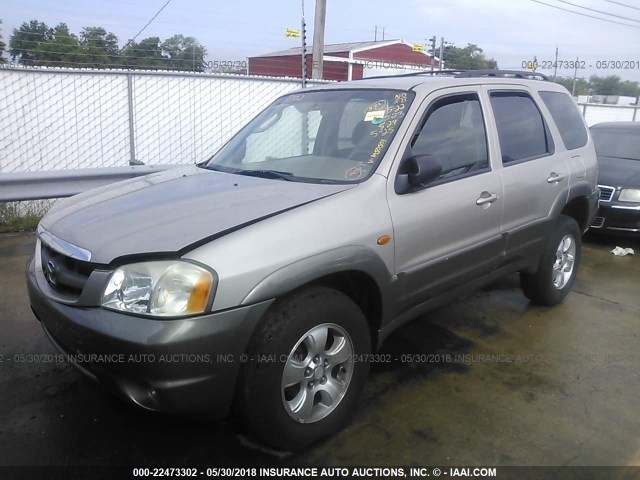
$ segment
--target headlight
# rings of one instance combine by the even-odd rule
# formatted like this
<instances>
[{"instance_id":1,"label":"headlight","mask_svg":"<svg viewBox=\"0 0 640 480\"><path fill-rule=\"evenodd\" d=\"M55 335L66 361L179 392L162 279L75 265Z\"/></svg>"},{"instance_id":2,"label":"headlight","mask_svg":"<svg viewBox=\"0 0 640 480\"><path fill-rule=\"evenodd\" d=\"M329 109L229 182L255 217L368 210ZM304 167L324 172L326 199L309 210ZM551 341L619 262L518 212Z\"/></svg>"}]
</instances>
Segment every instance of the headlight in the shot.
<instances>
[{"instance_id":1,"label":"headlight","mask_svg":"<svg viewBox=\"0 0 640 480\"><path fill-rule=\"evenodd\" d=\"M619 196L619 201L624 202L640 202L640 189L623 189Z\"/></svg>"},{"instance_id":2,"label":"headlight","mask_svg":"<svg viewBox=\"0 0 640 480\"><path fill-rule=\"evenodd\" d=\"M117 268L111 276L102 298L102 307L132 313L167 317L203 313L207 307L214 285L214 279L211 272L195 264L183 261L154 261L127 265Z\"/></svg>"}]
</instances>

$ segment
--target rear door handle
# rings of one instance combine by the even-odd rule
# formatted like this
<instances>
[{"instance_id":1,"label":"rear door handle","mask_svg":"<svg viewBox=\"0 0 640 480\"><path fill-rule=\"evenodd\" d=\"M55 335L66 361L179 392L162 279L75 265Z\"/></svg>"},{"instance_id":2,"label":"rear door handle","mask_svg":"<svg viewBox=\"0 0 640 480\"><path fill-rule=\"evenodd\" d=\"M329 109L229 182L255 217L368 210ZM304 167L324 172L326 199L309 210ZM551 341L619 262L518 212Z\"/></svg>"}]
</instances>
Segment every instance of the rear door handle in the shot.
<instances>
[{"instance_id":1,"label":"rear door handle","mask_svg":"<svg viewBox=\"0 0 640 480\"><path fill-rule=\"evenodd\" d=\"M559 174L555 172L551 172L549 178L548 176L547 182L551 184L553 183L557 183L564 179L565 177L565 175Z\"/></svg>"},{"instance_id":2,"label":"rear door handle","mask_svg":"<svg viewBox=\"0 0 640 480\"><path fill-rule=\"evenodd\" d=\"M498 195L490 193L486 191L482 192L480 197L476 200L476 205L480 206L493 203L494 202L498 199Z\"/></svg>"}]
</instances>

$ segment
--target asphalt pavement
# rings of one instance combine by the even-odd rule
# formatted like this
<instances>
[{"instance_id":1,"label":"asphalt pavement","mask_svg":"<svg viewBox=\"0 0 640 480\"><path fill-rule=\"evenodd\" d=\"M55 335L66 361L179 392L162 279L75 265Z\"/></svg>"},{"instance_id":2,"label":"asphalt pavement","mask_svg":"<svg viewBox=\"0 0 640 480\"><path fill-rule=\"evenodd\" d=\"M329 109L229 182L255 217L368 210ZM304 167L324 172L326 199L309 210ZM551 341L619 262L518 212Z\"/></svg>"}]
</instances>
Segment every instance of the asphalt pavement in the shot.
<instances>
[{"instance_id":1,"label":"asphalt pavement","mask_svg":"<svg viewBox=\"0 0 640 480\"><path fill-rule=\"evenodd\" d=\"M374 365L355 419L341 433L302 453L269 452L244 437L232 421L208 422L152 414L113 398L66 362L28 361L30 354L56 353L29 308L24 278L24 267L34 248L34 234L0 235L0 465L267 465L595 465L640 465L640 348L640 240L603 238L586 242L577 282L564 303L552 308L533 307L520 292L516 275L404 326L384 343L383 351L395 361ZM608 251L616 245L636 248L636 256L616 257Z\"/></svg>"}]
</instances>

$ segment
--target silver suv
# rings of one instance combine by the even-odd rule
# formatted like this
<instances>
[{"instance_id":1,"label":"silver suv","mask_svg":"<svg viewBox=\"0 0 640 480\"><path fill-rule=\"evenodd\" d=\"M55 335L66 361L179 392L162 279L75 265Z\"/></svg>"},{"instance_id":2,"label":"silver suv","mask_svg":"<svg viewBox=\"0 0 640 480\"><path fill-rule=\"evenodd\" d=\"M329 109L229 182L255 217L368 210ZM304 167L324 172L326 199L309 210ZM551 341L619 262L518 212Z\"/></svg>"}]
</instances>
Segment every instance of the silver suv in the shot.
<instances>
[{"instance_id":1,"label":"silver suv","mask_svg":"<svg viewBox=\"0 0 640 480\"><path fill-rule=\"evenodd\" d=\"M523 293L535 304L552 305L562 301L572 287L580 258L581 235L592 222L598 199L596 154L585 124L567 90L538 75L525 72L484 71L379 78L308 89L279 97L206 162L103 187L58 203L39 224L36 251L26 271L32 308L52 342L83 372L126 399L148 410L200 416L226 417L232 406L252 436L277 449L299 449L338 430L352 415L366 379L372 354L395 329L429 310L509 273L520 272Z\"/></svg>"}]
</instances>

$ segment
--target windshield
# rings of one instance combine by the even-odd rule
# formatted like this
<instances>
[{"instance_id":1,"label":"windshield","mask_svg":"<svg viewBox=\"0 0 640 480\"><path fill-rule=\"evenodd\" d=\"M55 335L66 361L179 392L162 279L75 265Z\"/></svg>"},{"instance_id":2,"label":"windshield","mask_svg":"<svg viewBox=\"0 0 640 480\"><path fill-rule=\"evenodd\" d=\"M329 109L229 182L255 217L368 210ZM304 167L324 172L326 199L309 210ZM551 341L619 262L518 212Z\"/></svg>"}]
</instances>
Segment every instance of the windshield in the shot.
<instances>
[{"instance_id":1,"label":"windshield","mask_svg":"<svg viewBox=\"0 0 640 480\"><path fill-rule=\"evenodd\" d=\"M285 180L321 183L358 183L369 177L374 171L394 136L413 98L413 92L390 90L366 89L349 89L302 92L288 95L278 99L255 118L203 166L210 169L240 174Z\"/></svg>"},{"instance_id":2,"label":"windshield","mask_svg":"<svg viewBox=\"0 0 640 480\"><path fill-rule=\"evenodd\" d=\"M592 129L591 132L598 155L602 156L613 157L636 160L640 160L640 129L634 130L612 129Z\"/></svg>"}]
</instances>

